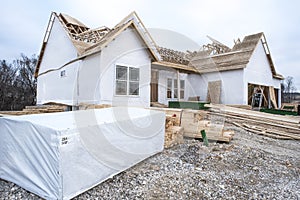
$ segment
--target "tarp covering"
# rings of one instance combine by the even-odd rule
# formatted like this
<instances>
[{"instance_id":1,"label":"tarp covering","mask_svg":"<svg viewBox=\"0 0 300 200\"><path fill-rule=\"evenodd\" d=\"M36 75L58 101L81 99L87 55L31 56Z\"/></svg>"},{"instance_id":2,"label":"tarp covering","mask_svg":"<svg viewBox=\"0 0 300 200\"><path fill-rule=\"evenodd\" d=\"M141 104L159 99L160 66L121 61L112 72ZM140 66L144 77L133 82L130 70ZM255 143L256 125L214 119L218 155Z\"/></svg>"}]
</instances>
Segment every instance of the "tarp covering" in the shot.
<instances>
[{"instance_id":1,"label":"tarp covering","mask_svg":"<svg viewBox=\"0 0 300 200\"><path fill-rule=\"evenodd\" d=\"M111 108L57 113L42 114L10 117L0 117L0 178L13 182L30 191L46 199L69 199L95 186L116 174L132 166L146 158L163 150L165 114L161 112L140 108L115 107Z\"/></svg>"}]
</instances>

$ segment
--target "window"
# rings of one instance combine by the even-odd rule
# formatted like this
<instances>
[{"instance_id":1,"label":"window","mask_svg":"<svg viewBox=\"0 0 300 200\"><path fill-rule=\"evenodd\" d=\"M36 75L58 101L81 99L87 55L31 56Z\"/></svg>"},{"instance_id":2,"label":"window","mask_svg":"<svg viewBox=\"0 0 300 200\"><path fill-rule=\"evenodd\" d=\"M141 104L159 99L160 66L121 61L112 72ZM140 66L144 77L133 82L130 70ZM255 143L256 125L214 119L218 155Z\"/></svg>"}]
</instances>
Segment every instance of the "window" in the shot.
<instances>
[{"instance_id":1,"label":"window","mask_svg":"<svg viewBox=\"0 0 300 200\"><path fill-rule=\"evenodd\" d=\"M185 81L184 80L180 80L180 99L184 99L184 93L185 85Z\"/></svg>"},{"instance_id":2,"label":"window","mask_svg":"<svg viewBox=\"0 0 300 200\"><path fill-rule=\"evenodd\" d=\"M174 85L174 91L173 89L174 93L173 96L174 98L178 98L177 94L178 96L178 83L177 79L175 79L173 80L174 84L173 87Z\"/></svg>"},{"instance_id":3,"label":"window","mask_svg":"<svg viewBox=\"0 0 300 200\"><path fill-rule=\"evenodd\" d=\"M178 98L178 89L180 93L180 99L183 99L184 98L184 94L185 82L184 80L180 80L180 88L178 88L178 83L177 79L173 79L169 78L167 80L167 98Z\"/></svg>"},{"instance_id":4,"label":"window","mask_svg":"<svg viewBox=\"0 0 300 200\"><path fill-rule=\"evenodd\" d=\"M167 79L167 98L172 98L172 79Z\"/></svg>"},{"instance_id":5,"label":"window","mask_svg":"<svg viewBox=\"0 0 300 200\"><path fill-rule=\"evenodd\" d=\"M129 67L129 95L139 95L139 69L137 68Z\"/></svg>"},{"instance_id":6,"label":"window","mask_svg":"<svg viewBox=\"0 0 300 200\"><path fill-rule=\"evenodd\" d=\"M116 95L139 95L139 68L130 67L117 65L116 68L116 86L115 91Z\"/></svg>"}]
</instances>

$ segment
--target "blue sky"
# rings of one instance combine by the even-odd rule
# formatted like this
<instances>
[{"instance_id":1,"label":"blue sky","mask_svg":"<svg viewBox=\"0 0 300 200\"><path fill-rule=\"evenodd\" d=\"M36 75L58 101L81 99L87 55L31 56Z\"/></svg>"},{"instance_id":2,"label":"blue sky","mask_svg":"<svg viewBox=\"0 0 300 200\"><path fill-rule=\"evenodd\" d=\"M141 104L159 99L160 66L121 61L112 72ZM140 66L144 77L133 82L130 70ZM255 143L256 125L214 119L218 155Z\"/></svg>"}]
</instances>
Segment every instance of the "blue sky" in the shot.
<instances>
[{"instance_id":1,"label":"blue sky","mask_svg":"<svg viewBox=\"0 0 300 200\"><path fill-rule=\"evenodd\" d=\"M246 35L261 32L265 33L269 46L277 71L285 76L293 76L298 91L300 91L300 14L299 10L300 6L300 1L296 0L285 1L281 0L189 0L182 1L172 0L112 0L108 1L96 0L29 0L25 1L17 0L11 0L2 5L0 15L0 59L4 59L10 61L19 57L21 53L29 56L39 53L46 28L50 15L52 11L66 13L78 19L91 28L95 28L104 25L112 27L128 14L135 10L147 28L151 30L155 39L164 45L182 50L186 48L196 48L201 46L210 42L206 36L208 35L231 47L233 46L233 39L242 38ZM168 36L169 44L165 44L157 36Z\"/></svg>"}]
</instances>

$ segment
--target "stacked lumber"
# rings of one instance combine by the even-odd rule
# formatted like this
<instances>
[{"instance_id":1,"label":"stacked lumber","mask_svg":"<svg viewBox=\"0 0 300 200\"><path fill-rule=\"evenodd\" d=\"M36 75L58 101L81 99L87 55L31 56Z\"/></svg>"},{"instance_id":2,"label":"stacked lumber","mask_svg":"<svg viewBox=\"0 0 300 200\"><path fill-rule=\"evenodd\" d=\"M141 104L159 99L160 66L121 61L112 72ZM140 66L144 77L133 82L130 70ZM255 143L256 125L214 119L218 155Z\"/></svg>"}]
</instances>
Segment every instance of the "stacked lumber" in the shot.
<instances>
[{"instance_id":1,"label":"stacked lumber","mask_svg":"<svg viewBox=\"0 0 300 200\"><path fill-rule=\"evenodd\" d=\"M213 123L212 120L205 120L208 116L206 111L196 110L184 110L182 114L181 121L181 125L184 129L184 135L185 137L198 138L202 138L201 131L201 130L205 130L207 138L210 140L226 142L230 142L232 139L234 135L234 131L232 131L224 130L224 125L222 124Z\"/></svg>"},{"instance_id":2,"label":"stacked lumber","mask_svg":"<svg viewBox=\"0 0 300 200\"><path fill-rule=\"evenodd\" d=\"M21 111L1 111L1 114L8 115L22 115L35 114L48 113L59 112L63 112L68 110L68 106L66 105L39 105L35 106L27 106Z\"/></svg>"},{"instance_id":3,"label":"stacked lumber","mask_svg":"<svg viewBox=\"0 0 300 200\"><path fill-rule=\"evenodd\" d=\"M180 121L181 117L182 109L165 108L157 107L150 107L150 109L155 110L161 111L165 112L166 116L165 127L165 135L164 148L169 148L179 144L183 143L183 137L184 131L183 127L180 126Z\"/></svg>"},{"instance_id":4,"label":"stacked lumber","mask_svg":"<svg viewBox=\"0 0 300 200\"><path fill-rule=\"evenodd\" d=\"M23 112L32 114L45 113L62 112L66 111L68 110L68 106L66 105L38 105L36 106L26 106L23 110Z\"/></svg>"},{"instance_id":5,"label":"stacked lumber","mask_svg":"<svg viewBox=\"0 0 300 200\"><path fill-rule=\"evenodd\" d=\"M270 137L281 139L293 139L300 140L300 117L296 116L287 116L277 115L255 111L250 110L246 110L238 108L235 108L223 105L208 104L204 107L208 107L211 115L223 116L226 122L231 123L244 129L250 132L263 135Z\"/></svg>"},{"instance_id":6,"label":"stacked lumber","mask_svg":"<svg viewBox=\"0 0 300 200\"><path fill-rule=\"evenodd\" d=\"M112 107L110 104L88 104L83 103L79 104L79 110L95 109L109 108Z\"/></svg>"},{"instance_id":7,"label":"stacked lumber","mask_svg":"<svg viewBox=\"0 0 300 200\"><path fill-rule=\"evenodd\" d=\"M183 128L179 126L178 120L177 120L176 116L170 115L166 115L165 131L165 135L164 148L169 148L176 145L183 143Z\"/></svg>"},{"instance_id":8,"label":"stacked lumber","mask_svg":"<svg viewBox=\"0 0 300 200\"><path fill-rule=\"evenodd\" d=\"M236 108L240 108L250 110L253 108L249 105L245 105L233 104L228 104L227 106Z\"/></svg>"},{"instance_id":9,"label":"stacked lumber","mask_svg":"<svg viewBox=\"0 0 300 200\"><path fill-rule=\"evenodd\" d=\"M183 128L183 136L190 138L202 138L201 130L205 130L208 139L210 140L228 142L232 140L235 131L230 131L224 130L224 126L211 121L212 120L207 120L209 117L207 111L201 110L197 110L166 108L151 108L151 109L163 111L166 113L166 135L170 135L175 133L170 133L171 128L169 127L179 126ZM166 136L167 143L169 143L171 136Z\"/></svg>"},{"instance_id":10,"label":"stacked lumber","mask_svg":"<svg viewBox=\"0 0 300 200\"><path fill-rule=\"evenodd\" d=\"M151 111L152 110L162 111L165 112L166 116L170 116L174 117L174 118L176 121L176 125L180 126L178 125L180 125L181 117L181 116L183 109L169 108L154 107L150 107Z\"/></svg>"},{"instance_id":11,"label":"stacked lumber","mask_svg":"<svg viewBox=\"0 0 300 200\"><path fill-rule=\"evenodd\" d=\"M32 113L26 113L22 111L0 111L0 115L3 116L18 115L30 114Z\"/></svg>"}]
</instances>

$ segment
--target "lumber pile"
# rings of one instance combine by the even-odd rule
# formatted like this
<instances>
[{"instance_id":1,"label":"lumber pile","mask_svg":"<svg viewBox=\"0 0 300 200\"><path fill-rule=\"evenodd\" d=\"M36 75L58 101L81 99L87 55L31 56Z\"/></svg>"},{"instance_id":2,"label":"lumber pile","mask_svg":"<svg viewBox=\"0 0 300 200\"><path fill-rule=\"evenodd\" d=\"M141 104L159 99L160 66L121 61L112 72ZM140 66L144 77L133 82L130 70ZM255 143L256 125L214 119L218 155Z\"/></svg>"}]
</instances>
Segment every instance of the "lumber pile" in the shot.
<instances>
[{"instance_id":1,"label":"lumber pile","mask_svg":"<svg viewBox=\"0 0 300 200\"><path fill-rule=\"evenodd\" d=\"M168 115L166 115L165 131L165 135L164 148L169 148L176 145L183 143L183 128L179 126L179 124L176 116Z\"/></svg>"},{"instance_id":2,"label":"lumber pile","mask_svg":"<svg viewBox=\"0 0 300 200\"><path fill-rule=\"evenodd\" d=\"M35 106L27 106L21 111L1 111L1 114L8 115L22 115L35 114L48 113L59 112L63 112L68 110L68 106L66 105L39 105Z\"/></svg>"},{"instance_id":3,"label":"lumber pile","mask_svg":"<svg viewBox=\"0 0 300 200\"><path fill-rule=\"evenodd\" d=\"M30 113L30 114L47 113L59 112L63 112L68 110L68 106L66 105L39 105L35 106L26 106L23 110L23 112Z\"/></svg>"},{"instance_id":4,"label":"lumber pile","mask_svg":"<svg viewBox=\"0 0 300 200\"><path fill-rule=\"evenodd\" d=\"M218 124L211 121L213 120L209 120L205 119L208 118L207 112L198 110L184 110L182 114L181 121L181 125L184 129L184 136L187 137L198 138L202 138L201 131L201 130L205 130L207 138L210 140L226 142L230 142L232 139L234 135L234 131L232 131L224 130L224 125L222 124Z\"/></svg>"},{"instance_id":5,"label":"lumber pile","mask_svg":"<svg viewBox=\"0 0 300 200\"><path fill-rule=\"evenodd\" d=\"M287 116L277 115L255 111L250 110L246 110L238 108L235 108L223 105L212 104L208 104L204 106L209 108L210 115L215 115L224 117L225 121L240 127L250 132L263 135L274 138L283 139L293 139L300 140L300 117L296 116Z\"/></svg>"},{"instance_id":6,"label":"lumber pile","mask_svg":"<svg viewBox=\"0 0 300 200\"><path fill-rule=\"evenodd\" d=\"M83 103L79 104L79 110L95 109L109 108L112 107L110 104L88 104Z\"/></svg>"},{"instance_id":7,"label":"lumber pile","mask_svg":"<svg viewBox=\"0 0 300 200\"><path fill-rule=\"evenodd\" d=\"M182 109L165 108L157 107L150 107L150 109L155 110L161 111L165 112L166 117L165 126L165 135L164 148L169 148L176 145L183 143L183 138L184 130L180 125L180 118L182 111Z\"/></svg>"},{"instance_id":8,"label":"lumber pile","mask_svg":"<svg viewBox=\"0 0 300 200\"><path fill-rule=\"evenodd\" d=\"M183 135L184 137L193 138L202 138L201 130L206 130L207 139L217 141L230 142L234 135L234 131L230 131L224 130L224 126L222 124L218 124L209 119L208 112L201 110L178 109L162 108L150 108L153 109L163 111L166 113L166 133L165 142L167 145L173 143L170 141L175 141L174 144L178 143L176 137L178 133L174 130L178 130L177 126L182 127ZM171 128L175 126L177 128Z\"/></svg>"},{"instance_id":9,"label":"lumber pile","mask_svg":"<svg viewBox=\"0 0 300 200\"><path fill-rule=\"evenodd\" d=\"M233 104L227 104L229 105L225 105L231 107L245 109L250 110L253 108L249 105L245 105Z\"/></svg>"}]
</instances>

